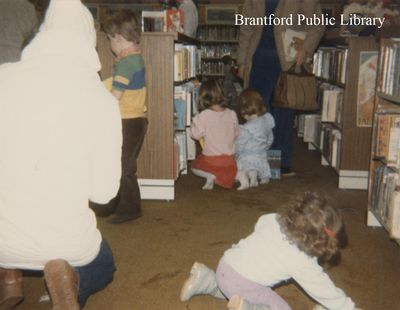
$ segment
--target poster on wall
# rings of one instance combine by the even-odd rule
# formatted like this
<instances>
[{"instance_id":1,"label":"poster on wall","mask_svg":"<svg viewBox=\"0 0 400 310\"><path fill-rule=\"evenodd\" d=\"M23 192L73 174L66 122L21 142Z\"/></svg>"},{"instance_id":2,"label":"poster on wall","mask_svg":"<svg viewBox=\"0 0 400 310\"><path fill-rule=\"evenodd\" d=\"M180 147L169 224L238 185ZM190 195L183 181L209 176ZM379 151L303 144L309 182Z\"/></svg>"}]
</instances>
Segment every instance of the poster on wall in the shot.
<instances>
[{"instance_id":1,"label":"poster on wall","mask_svg":"<svg viewBox=\"0 0 400 310\"><path fill-rule=\"evenodd\" d=\"M378 60L378 51L361 51L360 54L360 62L358 82L357 103L357 127L372 127L375 91L376 77L377 68Z\"/></svg>"}]
</instances>

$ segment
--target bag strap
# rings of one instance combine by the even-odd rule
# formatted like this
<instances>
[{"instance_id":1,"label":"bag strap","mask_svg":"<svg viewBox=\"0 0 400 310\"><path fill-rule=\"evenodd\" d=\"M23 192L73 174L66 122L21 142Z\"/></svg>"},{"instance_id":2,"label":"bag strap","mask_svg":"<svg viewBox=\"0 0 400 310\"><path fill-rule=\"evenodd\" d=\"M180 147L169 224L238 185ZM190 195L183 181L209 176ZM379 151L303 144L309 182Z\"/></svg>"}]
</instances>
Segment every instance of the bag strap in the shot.
<instances>
[{"instance_id":1,"label":"bag strap","mask_svg":"<svg viewBox=\"0 0 400 310\"><path fill-rule=\"evenodd\" d=\"M294 62L292 66L289 68L287 72L293 74L300 76L312 76L313 74L308 71L303 64L301 66L297 66L295 62Z\"/></svg>"}]
</instances>

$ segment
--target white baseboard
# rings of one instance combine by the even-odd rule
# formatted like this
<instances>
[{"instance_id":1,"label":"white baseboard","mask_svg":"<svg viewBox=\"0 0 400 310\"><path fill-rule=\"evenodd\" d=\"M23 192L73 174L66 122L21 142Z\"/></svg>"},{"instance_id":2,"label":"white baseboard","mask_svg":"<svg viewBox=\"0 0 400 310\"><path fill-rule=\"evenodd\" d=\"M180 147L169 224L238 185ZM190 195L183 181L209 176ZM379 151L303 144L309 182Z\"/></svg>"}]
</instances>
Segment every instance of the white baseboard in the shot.
<instances>
[{"instance_id":1,"label":"white baseboard","mask_svg":"<svg viewBox=\"0 0 400 310\"><path fill-rule=\"evenodd\" d=\"M317 148L312 142L308 142L308 150L317 150Z\"/></svg>"},{"instance_id":2,"label":"white baseboard","mask_svg":"<svg viewBox=\"0 0 400 310\"><path fill-rule=\"evenodd\" d=\"M322 154L321 157L321 165L324 166L330 166L330 164L325 158Z\"/></svg>"},{"instance_id":3,"label":"white baseboard","mask_svg":"<svg viewBox=\"0 0 400 310\"><path fill-rule=\"evenodd\" d=\"M337 186L341 189L354 189L367 190L368 188L368 171L357 171L343 170L339 170L339 186Z\"/></svg>"},{"instance_id":4,"label":"white baseboard","mask_svg":"<svg viewBox=\"0 0 400 310\"><path fill-rule=\"evenodd\" d=\"M367 226L370 227L380 227L382 226L378 220L372 212L368 210L367 217Z\"/></svg>"},{"instance_id":5,"label":"white baseboard","mask_svg":"<svg viewBox=\"0 0 400 310\"><path fill-rule=\"evenodd\" d=\"M141 199L156 200L175 200L175 182L172 178L171 180L167 179L138 179L139 187L140 187Z\"/></svg>"}]
</instances>

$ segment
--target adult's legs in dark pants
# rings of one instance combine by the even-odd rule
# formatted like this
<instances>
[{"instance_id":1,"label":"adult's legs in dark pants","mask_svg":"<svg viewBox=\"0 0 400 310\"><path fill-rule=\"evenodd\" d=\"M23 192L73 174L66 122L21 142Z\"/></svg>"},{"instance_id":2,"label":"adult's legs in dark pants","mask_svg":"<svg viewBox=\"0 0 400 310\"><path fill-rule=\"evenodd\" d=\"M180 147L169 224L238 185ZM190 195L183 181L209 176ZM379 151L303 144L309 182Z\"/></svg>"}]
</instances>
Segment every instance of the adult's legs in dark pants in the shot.
<instances>
[{"instance_id":1,"label":"adult's legs in dark pants","mask_svg":"<svg viewBox=\"0 0 400 310\"><path fill-rule=\"evenodd\" d=\"M273 116L275 121L274 136L274 141L271 149L281 150L282 154L281 162L281 166L290 169L292 164L292 147L293 143L292 138L292 131L294 114L293 110L274 108L272 106L273 97L277 79L281 70L278 56L275 51L264 50L255 54L250 75L249 87L258 91L261 95L269 111Z\"/></svg>"},{"instance_id":2,"label":"adult's legs in dark pants","mask_svg":"<svg viewBox=\"0 0 400 310\"><path fill-rule=\"evenodd\" d=\"M112 217L108 221L115 224L120 223L140 217L142 213L141 208L141 196L136 174L137 170L137 158L140 152L144 139L147 130L148 122L146 118L135 118L133 119L123 119L122 122L123 135L122 156L121 160L122 170L119 192L114 202L116 205L114 213Z\"/></svg>"},{"instance_id":3,"label":"adult's legs in dark pants","mask_svg":"<svg viewBox=\"0 0 400 310\"><path fill-rule=\"evenodd\" d=\"M103 238L101 245L99 253L95 259L90 263L84 266L78 267L74 267L79 276L78 298L81 309L84 306L89 296L103 289L111 282L113 278L113 274L116 269L114 263L112 252L107 242Z\"/></svg>"}]
</instances>

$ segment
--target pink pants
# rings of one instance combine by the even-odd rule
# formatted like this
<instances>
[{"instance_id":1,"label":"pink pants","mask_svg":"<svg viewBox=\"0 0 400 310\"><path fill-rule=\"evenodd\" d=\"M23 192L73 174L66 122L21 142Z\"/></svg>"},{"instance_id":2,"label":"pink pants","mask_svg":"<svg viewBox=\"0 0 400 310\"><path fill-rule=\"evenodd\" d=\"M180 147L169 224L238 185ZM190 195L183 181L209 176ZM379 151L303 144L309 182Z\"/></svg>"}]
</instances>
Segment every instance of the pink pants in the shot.
<instances>
[{"instance_id":1,"label":"pink pants","mask_svg":"<svg viewBox=\"0 0 400 310\"><path fill-rule=\"evenodd\" d=\"M271 310L291 310L291 307L276 293L269 287L261 285L246 279L227 264L225 263L223 257L220 261L216 271L216 277L218 286L222 293L229 299L234 295L238 295L247 301L252 304L263 305L269 306Z\"/></svg>"}]
</instances>

